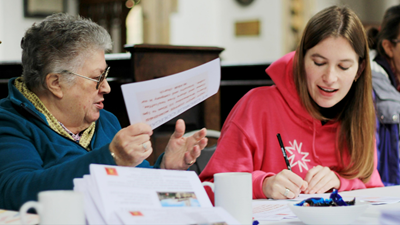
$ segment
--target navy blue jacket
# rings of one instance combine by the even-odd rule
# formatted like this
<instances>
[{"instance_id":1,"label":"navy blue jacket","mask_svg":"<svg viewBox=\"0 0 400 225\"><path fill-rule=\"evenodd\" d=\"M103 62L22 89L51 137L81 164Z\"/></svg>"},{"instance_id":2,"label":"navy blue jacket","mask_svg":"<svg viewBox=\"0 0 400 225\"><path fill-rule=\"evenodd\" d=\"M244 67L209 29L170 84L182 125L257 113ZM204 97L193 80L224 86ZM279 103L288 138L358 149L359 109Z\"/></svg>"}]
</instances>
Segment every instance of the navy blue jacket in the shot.
<instances>
[{"instance_id":1,"label":"navy blue jacket","mask_svg":"<svg viewBox=\"0 0 400 225\"><path fill-rule=\"evenodd\" d=\"M95 132L90 144L89 152L79 144L57 133L49 127L44 115L37 110L30 101L25 98L13 85L15 77L8 83L9 97L0 100L0 209L18 210L23 203L29 200L36 200L38 192L45 190L64 190L73 189L73 179L82 177L89 172L90 163L116 165L111 155L108 147L114 136L121 128L118 120L113 114L105 110L100 110L100 116L96 123ZM137 167L151 167L148 161L144 161ZM154 167L159 167L161 156Z\"/></svg>"},{"instance_id":2,"label":"navy blue jacket","mask_svg":"<svg viewBox=\"0 0 400 225\"><path fill-rule=\"evenodd\" d=\"M400 184L400 172L399 149L399 126L400 104L400 94L395 88L397 85L394 73L393 73L387 60L378 54L374 50L370 52L371 64L372 80L375 99L375 103L377 118L377 136L378 170L385 186L398 185Z\"/></svg>"}]
</instances>

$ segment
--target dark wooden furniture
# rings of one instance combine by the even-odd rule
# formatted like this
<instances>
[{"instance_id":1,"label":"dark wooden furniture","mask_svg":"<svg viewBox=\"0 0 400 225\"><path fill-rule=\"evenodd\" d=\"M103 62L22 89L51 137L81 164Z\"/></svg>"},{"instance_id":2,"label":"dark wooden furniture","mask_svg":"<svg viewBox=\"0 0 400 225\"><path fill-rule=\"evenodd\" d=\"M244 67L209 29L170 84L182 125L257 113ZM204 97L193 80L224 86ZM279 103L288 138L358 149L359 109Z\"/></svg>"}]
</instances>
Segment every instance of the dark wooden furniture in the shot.
<instances>
[{"instance_id":1,"label":"dark wooden furniture","mask_svg":"<svg viewBox=\"0 0 400 225\"><path fill-rule=\"evenodd\" d=\"M79 15L88 18L102 26L109 32L112 37L112 39L116 45L113 46L113 52L122 52L124 51L123 47L126 42L126 32L127 30L125 25L127 16L131 8L126 7L126 0L79 0Z\"/></svg>"},{"instance_id":2,"label":"dark wooden furniture","mask_svg":"<svg viewBox=\"0 0 400 225\"><path fill-rule=\"evenodd\" d=\"M126 46L125 49L131 52L131 60L132 74L135 81L142 81L158 78L187 70L218 58L220 53L224 50L223 48L211 47L174 46L170 45L157 45L142 44L138 45ZM218 130L220 129L220 97L219 99L220 92L212 96L204 102L204 125L208 128Z\"/></svg>"}]
</instances>

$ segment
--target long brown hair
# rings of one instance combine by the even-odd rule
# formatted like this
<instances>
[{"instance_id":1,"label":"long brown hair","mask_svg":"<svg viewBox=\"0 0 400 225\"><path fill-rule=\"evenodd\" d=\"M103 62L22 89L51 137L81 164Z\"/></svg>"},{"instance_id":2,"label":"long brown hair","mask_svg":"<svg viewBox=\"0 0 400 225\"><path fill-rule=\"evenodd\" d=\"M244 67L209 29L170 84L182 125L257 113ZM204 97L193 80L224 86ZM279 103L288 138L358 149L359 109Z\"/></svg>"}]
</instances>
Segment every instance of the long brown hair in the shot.
<instances>
[{"instance_id":1,"label":"long brown hair","mask_svg":"<svg viewBox=\"0 0 400 225\"><path fill-rule=\"evenodd\" d=\"M327 120L321 114L318 107L309 94L307 86L304 59L306 52L328 37L342 37L349 41L350 44L359 57L359 69L363 62L366 68L356 76L356 80L346 96L344 106L335 119L340 123L339 128L337 133L336 144L343 166L343 170L337 172L343 177L349 179L358 178L366 182L370 179L374 169L375 121L375 114L372 96L372 82L367 38L362 24L356 14L350 9L346 7L332 6L321 11L310 19L305 29L299 46L296 51L294 67L294 78L297 90L303 105L314 118L321 120ZM346 148L350 156L350 162L344 166L343 156L345 154Z\"/></svg>"}]
</instances>

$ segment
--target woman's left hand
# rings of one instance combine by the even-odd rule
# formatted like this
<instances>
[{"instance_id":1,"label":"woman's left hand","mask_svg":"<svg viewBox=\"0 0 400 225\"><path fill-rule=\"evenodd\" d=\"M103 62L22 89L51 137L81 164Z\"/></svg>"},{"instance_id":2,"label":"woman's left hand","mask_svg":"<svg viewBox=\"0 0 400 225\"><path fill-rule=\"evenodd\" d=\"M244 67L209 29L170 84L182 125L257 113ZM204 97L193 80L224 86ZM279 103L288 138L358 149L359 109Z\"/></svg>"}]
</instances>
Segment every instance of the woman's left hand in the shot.
<instances>
[{"instance_id":1,"label":"woman's left hand","mask_svg":"<svg viewBox=\"0 0 400 225\"><path fill-rule=\"evenodd\" d=\"M207 145L208 139L205 137L207 130L204 128L189 137L183 137L185 130L185 124L183 120L179 119L176 123L175 127L175 131L172 135L167 145L163 159L161 163L160 168L169 169L176 169L185 170L189 168L201 154L201 150Z\"/></svg>"},{"instance_id":2,"label":"woman's left hand","mask_svg":"<svg viewBox=\"0 0 400 225\"><path fill-rule=\"evenodd\" d=\"M339 189L340 185L340 181L336 174L328 167L324 167L319 165L309 170L304 180L309 183L308 184L308 188L303 192L306 194L319 194L324 193L333 188L338 189Z\"/></svg>"}]
</instances>

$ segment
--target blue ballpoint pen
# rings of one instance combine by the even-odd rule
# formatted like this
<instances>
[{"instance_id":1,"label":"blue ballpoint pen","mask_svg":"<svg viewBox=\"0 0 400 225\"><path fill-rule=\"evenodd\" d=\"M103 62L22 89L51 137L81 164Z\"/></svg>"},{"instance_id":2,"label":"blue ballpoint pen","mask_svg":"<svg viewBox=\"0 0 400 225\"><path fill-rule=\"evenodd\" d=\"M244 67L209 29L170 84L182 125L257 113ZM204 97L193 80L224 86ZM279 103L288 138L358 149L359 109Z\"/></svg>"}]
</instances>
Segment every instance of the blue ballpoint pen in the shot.
<instances>
[{"instance_id":1,"label":"blue ballpoint pen","mask_svg":"<svg viewBox=\"0 0 400 225\"><path fill-rule=\"evenodd\" d=\"M278 141L284 157L288 170L292 171L291 170L291 167L286 153L281 137L282 136L278 133L277 135Z\"/></svg>"}]
</instances>

